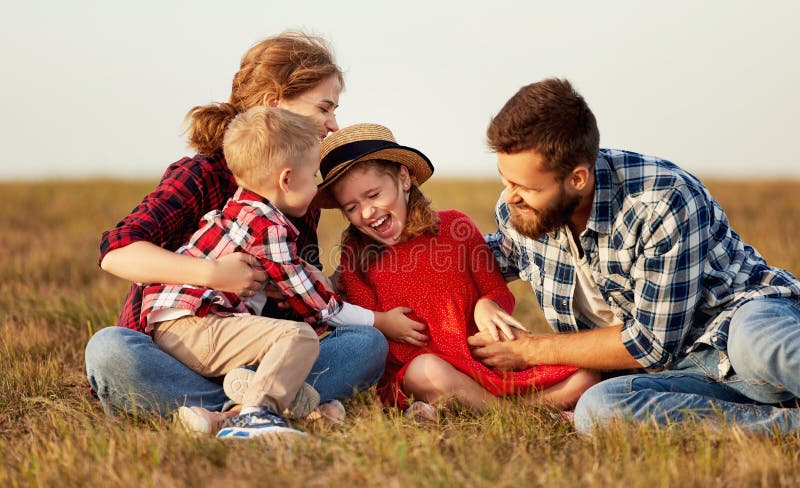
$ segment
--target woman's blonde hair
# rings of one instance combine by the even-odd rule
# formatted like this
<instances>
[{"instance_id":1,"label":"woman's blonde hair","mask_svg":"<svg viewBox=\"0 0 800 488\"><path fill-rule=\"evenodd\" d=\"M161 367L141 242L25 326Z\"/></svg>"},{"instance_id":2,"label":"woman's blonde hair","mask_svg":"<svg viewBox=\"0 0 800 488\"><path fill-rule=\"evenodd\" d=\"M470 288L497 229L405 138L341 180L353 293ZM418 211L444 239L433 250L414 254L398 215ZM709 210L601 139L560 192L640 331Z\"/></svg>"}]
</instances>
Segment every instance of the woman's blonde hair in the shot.
<instances>
[{"instance_id":1,"label":"woman's blonde hair","mask_svg":"<svg viewBox=\"0 0 800 488\"><path fill-rule=\"evenodd\" d=\"M236 115L258 105L265 105L270 98L281 99L291 99L316 86L331 76L336 76L343 88L344 84L342 71L335 63L333 55L326 41L322 38L299 32L286 32L266 39L251 47L242 57L239 70L234 77L229 102L193 107L186 115L189 146L199 153L209 155L221 149L226 128Z\"/></svg>"},{"instance_id":2,"label":"woman's blonde hair","mask_svg":"<svg viewBox=\"0 0 800 488\"><path fill-rule=\"evenodd\" d=\"M439 220L437 212L432 208L431 202L421 191L416 181L412 175L407 207L407 216L405 226L401 234L401 241L407 241L424 234L438 235ZM363 277L371 264L375 262L385 251L386 246L374 240L357 229L354 225L350 224L342 234L341 243L342 252L349 252L351 266L356 266L355 272ZM389 175L395 182L399 181L400 169L401 165L395 162L375 159L358 162L347 171L358 169L362 171L372 170L380 174Z\"/></svg>"}]
</instances>

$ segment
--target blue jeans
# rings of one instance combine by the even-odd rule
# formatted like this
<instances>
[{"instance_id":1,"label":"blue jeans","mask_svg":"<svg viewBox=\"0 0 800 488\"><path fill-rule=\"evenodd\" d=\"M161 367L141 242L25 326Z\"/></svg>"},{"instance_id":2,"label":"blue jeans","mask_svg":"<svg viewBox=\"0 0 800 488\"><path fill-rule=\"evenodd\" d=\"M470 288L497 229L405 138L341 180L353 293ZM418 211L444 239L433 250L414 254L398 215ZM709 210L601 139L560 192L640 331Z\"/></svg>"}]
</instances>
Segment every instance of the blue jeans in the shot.
<instances>
[{"instance_id":1,"label":"blue jeans","mask_svg":"<svg viewBox=\"0 0 800 488\"><path fill-rule=\"evenodd\" d=\"M85 353L86 370L89 383L97 394L107 414L112 417L114 408L125 411L148 411L165 415L178 406L201 406L211 410L222 410L229 402L220 384L198 374L158 348L147 334L120 327L107 327L97 332L88 342ZM384 336L374 327L347 326L336 328L320 342L320 353L306 381L318 390L322 402L348 398L374 384L382 374L388 349Z\"/></svg>"},{"instance_id":2,"label":"blue jeans","mask_svg":"<svg viewBox=\"0 0 800 488\"><path fill-rule=\"evenodd\" d=\"M720 378L717 367L722 357L719 351L710 347L689 353L669 370L657 373L621 376L598 383L585 392L576 406L574 420L578 431L589 433L594 427L615 419L655 422L664 425L688 419L708 419L738 426L749 431L772 432L800 432L800 409L775 405L780 402L794 402L800 395L800 306L795 300L779 298L775 299L755 299L745 304L736 311L731 320L727 350L734 373Z\"/></svg>"}]
</instances>

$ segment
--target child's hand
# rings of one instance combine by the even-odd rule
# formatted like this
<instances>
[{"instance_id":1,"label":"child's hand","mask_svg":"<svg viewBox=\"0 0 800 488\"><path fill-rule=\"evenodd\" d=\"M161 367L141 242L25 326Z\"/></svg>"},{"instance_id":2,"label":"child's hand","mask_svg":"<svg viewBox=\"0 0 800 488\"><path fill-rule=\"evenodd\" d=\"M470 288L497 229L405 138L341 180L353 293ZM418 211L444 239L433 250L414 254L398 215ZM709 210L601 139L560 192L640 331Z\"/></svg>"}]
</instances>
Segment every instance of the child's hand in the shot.
<instances>
[{"instance_id":1,"label":"child's hand","mask_svg":"<svg viewBox=\"0 0 800 488\"><path fill-rule=\"evenodd\" d=\"M397 307L387 312L375 312L375 326L385 335L387 339L397 342L401 342L420 347L426 347L429 339L430 338L422 333L426 328L425 324L410 319L406 314L414 312L412 309L405 307Z\"/></svg>"},{"instance_id":2,"label":"child's hand","mask_svg":"<svg viewBox=\"0 0 800 488\"><path fill-rule=\"evenodd\" d=\"M498 327L508 340L514 340L515 336L510 328L514 327L523 331L528 331L523 325L506 312L492 300L484 298L479 300L476 304L474 312L474 320L479 330L488 332L495 341L500 341L500 337L498 331Z\"/></svg>"},{"instance_id":3,"label":"child's hand","mask_svg":"<svg viewBox=\"0 0 800 488\"><path fill-rule=\"evenodd\" d=\"M303 261L306 271L310 274L313 279L322 283L329 292L334 292L333 286L329 278L320 270L314 266L304 261Z\"/></svg>"}]
</instances>

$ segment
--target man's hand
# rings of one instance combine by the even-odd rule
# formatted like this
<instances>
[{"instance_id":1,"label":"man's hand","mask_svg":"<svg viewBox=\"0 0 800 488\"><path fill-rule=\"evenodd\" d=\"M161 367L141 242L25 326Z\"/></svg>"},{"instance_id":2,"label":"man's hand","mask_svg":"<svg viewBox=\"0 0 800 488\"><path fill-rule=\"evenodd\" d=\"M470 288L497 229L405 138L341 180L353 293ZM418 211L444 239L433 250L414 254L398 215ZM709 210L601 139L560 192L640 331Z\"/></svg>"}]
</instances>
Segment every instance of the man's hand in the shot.
<instances>
[{"instance_id":1,"label":"man's hand","mask_svg":"<svg viewBox=\"0 0 800 488\"><path fill-rule=\"evenodd\" d=\"M262 289L267 276L264 272L255 270L251 266L255 261L254 257L245 253L238 252L223 256L213 261L212 273L207 282L207 288L234 293L243 299L253 297L255 293Z\"/></svg>"},{"instance_id":2,"label":"man's hand","mask_svg":"<svg viewBox=\"0 0 800 488\"><path fill-rule=\"evenodd\" d=\"M573 333L547 334L516 332L517 340L496 342L487 332L481 332L467 339L473 350L473 355L487 366L509 370L518 370L542 364L563 364L598 370L614 370L638 368L642 366L630 354L620 339L622 324Z\"/></svg>"},{"instance_id":3,"label":"man's hand","mask_svg":"<svg viewBox=\"0 0 800 488\"><path fill-rule=\"evenodd\" d=\"M483 332L488 332L495 341L500 341L498 329L502 331L506 338L510 340L515 338L512 328L527 332L524 326L513 317L507 313L495 302L486 298L482 298L476 303L474 311L474 320L479 330Z\"/></svg>"},{"instance_id":4,"label":"man's hand","mask_svg":"<svg viewBox=\"0 0 800 488\"><path fill-rule=\"evenodd\" d=\"M532 366L524 355L526 343L534 337L531 333L517 332L518 338L514 340L510 340L498 342L491 335L488 331L482 331L468 338L468 343L472 349L473 355L485 365L496 369L516 371L528 368Z\"/></svg>"},{"instance_id":5,"label":"man's hand","mask_svg":"<svg viewBox=\"0 0 800 488\"><path fill-rule=\"evenodd\" d=\"M379 329L387 339L397 342L401 342L420 347L426 347L429 339L423 332L427 329L425 324L410 319L406 314L410 313L414 310L406 307L397 307L387 312L375 312L375 327Z\"/></svg>"}]
</instances>

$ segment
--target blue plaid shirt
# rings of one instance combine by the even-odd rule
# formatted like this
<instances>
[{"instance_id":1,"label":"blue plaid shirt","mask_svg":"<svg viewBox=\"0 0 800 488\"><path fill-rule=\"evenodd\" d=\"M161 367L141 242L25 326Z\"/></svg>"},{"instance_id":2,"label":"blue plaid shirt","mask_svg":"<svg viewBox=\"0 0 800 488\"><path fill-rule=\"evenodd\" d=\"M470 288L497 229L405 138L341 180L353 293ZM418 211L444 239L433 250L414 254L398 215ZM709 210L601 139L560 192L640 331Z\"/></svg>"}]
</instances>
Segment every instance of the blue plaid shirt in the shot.
<instances>
[{"instance_id":1,"label":"blue plaid shirt","mask_svg":"<svg viewBox=\"0 0 800 488\"><path fill-rule=\"evenodd\" d=\"M800 283L790 272L768 266L761 256L732 230L722 209L699 180L670 162L630 152L602 148L595 164L596 185L592 211L580 240L587 262L603 296L622 323L622 340L627 350L646 369L664 369L700 344L710 345L724 353L727 347L729 322L734 311L748 300L764 297L800 297ZM504 273L530 282L546 319L555 332L572 332L597 327L578 318L573 309L575 269L566 234L561 229L535 240L519 234L510 224L508 208L501 195L496 208L497 233L485 236ZM725 360L720 374L727 374L730 368Z\"/></svg>"}]
</instances>

